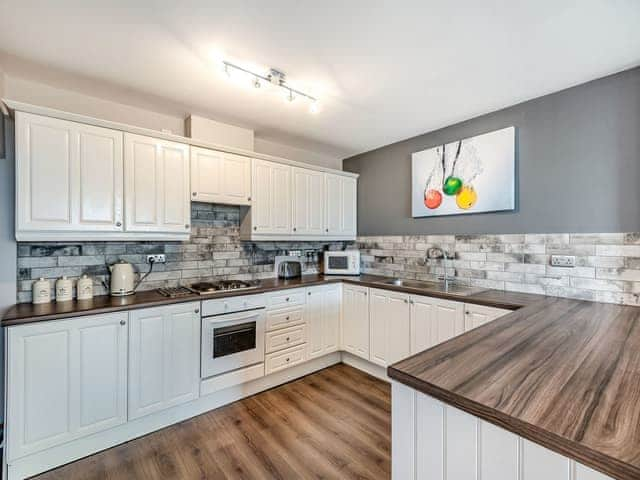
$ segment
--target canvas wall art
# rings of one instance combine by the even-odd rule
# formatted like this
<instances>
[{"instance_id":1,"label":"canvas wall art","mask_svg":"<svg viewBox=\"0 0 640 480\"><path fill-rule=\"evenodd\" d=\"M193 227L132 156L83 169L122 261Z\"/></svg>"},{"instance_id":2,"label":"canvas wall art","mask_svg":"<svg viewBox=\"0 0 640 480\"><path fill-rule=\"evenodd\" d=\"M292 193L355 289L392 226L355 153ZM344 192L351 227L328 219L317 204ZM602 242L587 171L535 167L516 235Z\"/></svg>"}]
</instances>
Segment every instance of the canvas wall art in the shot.
<instances>
[{"instance_id":1,"label":"canvas wall art","mask_svg":"<svg viewBox=\"0 0 640 480\"><path fill-rule=\"evenodd\" d=\"M421 217L515 210L515 127L508 127L503 129L431 148L412 154L412 217Z\"/></svg>"}]
</instances>

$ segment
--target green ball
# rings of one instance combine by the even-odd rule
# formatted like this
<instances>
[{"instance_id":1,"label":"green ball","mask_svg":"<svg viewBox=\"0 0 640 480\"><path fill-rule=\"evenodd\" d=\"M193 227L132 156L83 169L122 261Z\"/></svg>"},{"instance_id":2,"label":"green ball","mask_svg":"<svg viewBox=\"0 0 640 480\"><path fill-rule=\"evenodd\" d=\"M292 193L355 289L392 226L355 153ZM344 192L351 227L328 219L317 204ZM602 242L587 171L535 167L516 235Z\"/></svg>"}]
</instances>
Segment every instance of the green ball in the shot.
<instances>
[{"instance_id":1,"label":"green ball","mask_svg":"<svg viewBox=\"0 0 640 480\"><path fill-rule=\"evenodd\" d=\"M457 194L462 187L463 183L461 179L453 176L446 177L443 187L443 192L447 195L452 196Z\"/></svg>"}]
</instances>

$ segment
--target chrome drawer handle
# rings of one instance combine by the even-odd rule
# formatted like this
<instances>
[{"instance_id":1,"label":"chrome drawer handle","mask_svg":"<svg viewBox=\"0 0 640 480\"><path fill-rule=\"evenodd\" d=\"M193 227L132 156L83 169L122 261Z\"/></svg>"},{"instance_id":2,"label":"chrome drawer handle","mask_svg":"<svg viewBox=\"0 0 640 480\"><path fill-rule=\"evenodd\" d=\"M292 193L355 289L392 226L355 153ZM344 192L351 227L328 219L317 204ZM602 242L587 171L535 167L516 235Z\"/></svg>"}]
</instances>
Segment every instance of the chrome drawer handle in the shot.
<instances>
[{"instance_id":1,"label":"chrome drawer handle","mask_svg":"<svg viewBox=\"0 0 640 480\"><path fill-rule=\"evenodd\" d=\"M121 320L120 322L120 326L121 324L122 326L126 325L126 321L125 320Z\"/></svg>"},{"instance_id":2,"label":"chrome drawer handle","mask_svg":"<svg viewBox=\"0 0 640 480\"><path fill-rule=\"evenodd\" d=\"M286 362L289 362L290 360L290 358L286 358Z\"/></svg>"},{"instance_id":3,"label":"chrome drawer handle","mask_svg":"<svg viewBox=\"0 0 640 480\"><path fill-rule=\"evenodd\" d=\"M290 337L286 337L286 341L289 342L290 341Z\"/></svg>"}]
</instances>

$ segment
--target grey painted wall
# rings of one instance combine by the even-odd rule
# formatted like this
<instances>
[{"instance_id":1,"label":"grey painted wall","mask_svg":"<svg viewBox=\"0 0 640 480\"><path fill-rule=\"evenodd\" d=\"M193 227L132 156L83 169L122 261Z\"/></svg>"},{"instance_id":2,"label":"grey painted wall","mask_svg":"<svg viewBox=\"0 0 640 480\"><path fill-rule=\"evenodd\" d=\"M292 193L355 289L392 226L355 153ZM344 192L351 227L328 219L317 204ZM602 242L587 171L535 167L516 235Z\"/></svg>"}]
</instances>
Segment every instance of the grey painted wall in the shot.
<instances>
[{"instance_id":1,"label":"grey painted wall","mask_svg":"<svg viewBox=\"0 0 640 480\"><path fill-rule=\"evenodd\" d=\"M358 196L358 235L411 234L502 233L609 232L640 231L640 67L536 99L343 160L344 170L360 173ZM517 210L509 212L412 219L411 214L411 153L438 145L505 127L511 125L518 127Z\"/></svg>"}]
</instances>

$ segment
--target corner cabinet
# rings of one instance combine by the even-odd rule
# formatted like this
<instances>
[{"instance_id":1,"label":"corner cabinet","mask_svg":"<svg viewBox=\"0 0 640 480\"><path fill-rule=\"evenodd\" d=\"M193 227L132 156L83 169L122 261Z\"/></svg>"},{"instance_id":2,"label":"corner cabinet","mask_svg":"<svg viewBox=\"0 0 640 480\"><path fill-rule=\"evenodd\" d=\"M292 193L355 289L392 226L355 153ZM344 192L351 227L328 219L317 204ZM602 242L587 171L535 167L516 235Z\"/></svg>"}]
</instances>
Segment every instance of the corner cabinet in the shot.
<instances>
[{"instance_id":1,"label":"corner cabinet","mask_svg":"<svg viewBox=\"0 0 640 480\"><path fill-rule=\"evenodd\" d=\"M237 205L251 205L251 158L239 155L192 146L190 156L191 178L191 197L192 201Z\"/></svg>"},{"instance_id":2,"label":"corner cabinet","mask_svg":"<svg viewBox=\"0 0 640 480\"><path fill-rule=\"evenodd\" d=\"M408 294L371 288L369 301L370 317L370 361L379 365L385 367L409 356L411 352L410 307Z\"/></svg>"},{"instance_id":3,"label":"corner cabinet","mask_svg":"<svg viewBox=\"0 0 640 480\"><path fill-rule=\"evenodd\" d=\"M347 173L343 175L262 160L252 159L251 208L246 211L241 223L240 234L242 240L306 240L310 241L347 240L355 240L357 230L357 177Z\"/></svg>"},{"instance_id":4,"label":"corner cabinet","mask_svg":"<svg viewBox=\"0 0 640 480\"><path fill-rule=\"evenodd\" d=\"M134 134L124 133L125 193L125 231L130 232L190 234L190 230L189 145Z\"/></svg>"},{"instance_id":5,"label":"corner cabinet","mask_svg":"<svg viewBox=\"0 0 640 480\"><path fill-rule=\"evenodd\" d=\"M357 231L357 179L353 177L349 177L336 174L326 173L325 178L326 212L325 215L325 230L327 235L336 238L355 238Z\"/></svg>"},{"instance_id":6,"label":"corner cabinet","mask_svg":"<svg viewBox=\"0 0 640 480\"><path fill-rule=\"evenodd\" d=\"M16 137L16 239L21 240L54 240L80 236L84 233L91 232L101 235L108 232L123 232L123 136L122 132L16 111L15 121Z\"/></svg>"},{"instance_id":7,"label":"corner cabinet","mask_svg":"<svg viewBox=\"0 0 640 480\"><path fill-rule=\"evenodd\" d=\"M8 386L6 428L8 435L7 453L9 461L36 452L125 423L127 419L127 312L83 317L77 319L50 321L7 328L7 358Z\"/></svg>"}]
</instances>

